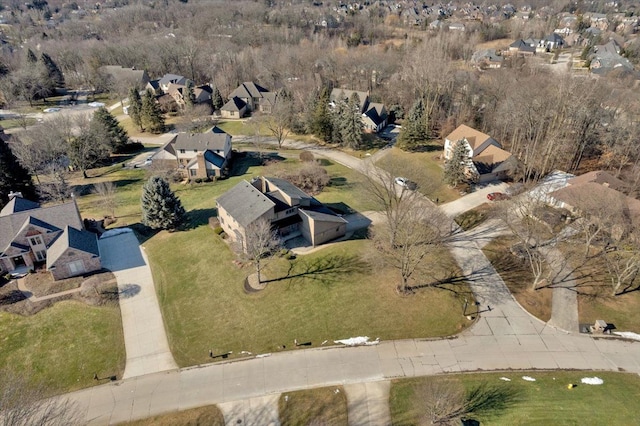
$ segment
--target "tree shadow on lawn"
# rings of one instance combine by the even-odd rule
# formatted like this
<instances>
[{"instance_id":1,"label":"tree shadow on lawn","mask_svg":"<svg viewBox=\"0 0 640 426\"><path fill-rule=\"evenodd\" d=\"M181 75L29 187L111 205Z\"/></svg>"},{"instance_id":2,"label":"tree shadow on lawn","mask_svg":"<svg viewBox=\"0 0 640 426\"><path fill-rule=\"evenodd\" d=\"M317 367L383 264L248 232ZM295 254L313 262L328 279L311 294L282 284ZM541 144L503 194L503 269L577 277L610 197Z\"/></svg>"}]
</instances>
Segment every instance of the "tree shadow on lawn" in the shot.
<instances>
[{"instance_id":1,"label":"tree shadow on lawn","mask_svg":"<svg viewBox=\"0 0 640 426\"><path fill-rule=\"evenodd\" d=\"M307 280L313 280L325 286L329 286L339 281L344 279L345 274L363 273L369 270L369 264L360 259L358 255L328 255L311 260L301 259L290 263L289 268L285 276L269 280L262 281L266 284L279 281L288 280L290 285L302 284Z\"/></svg>"},{"instance_id":2,"label":"tree shadow on lawn","mask_svg":"<svg viewBox=\"0 0 640 426\"><path fill-rule=\"evenodd\" d=\"M151 228L146 226L139 222L128 225L127 227L132 229L136 237L141 245L145 243L145 242L153 237L161 231L159 230L155 230Z\"/></svg>"},{"instance_id":3,"label":"tree shadow on lawn","mask_svg":"<svg viewBox=\"0 0 640 426\"><path fill-rule=\"evenodd\" d=\"M209 209L197 209L188 211L186 215L186 219L184 224L181 228L181 230L191 230L204 225L208 224L209 218L213 217L217 217L218 213L217 208L213 208Z\"/></svg>"}]
</instances>

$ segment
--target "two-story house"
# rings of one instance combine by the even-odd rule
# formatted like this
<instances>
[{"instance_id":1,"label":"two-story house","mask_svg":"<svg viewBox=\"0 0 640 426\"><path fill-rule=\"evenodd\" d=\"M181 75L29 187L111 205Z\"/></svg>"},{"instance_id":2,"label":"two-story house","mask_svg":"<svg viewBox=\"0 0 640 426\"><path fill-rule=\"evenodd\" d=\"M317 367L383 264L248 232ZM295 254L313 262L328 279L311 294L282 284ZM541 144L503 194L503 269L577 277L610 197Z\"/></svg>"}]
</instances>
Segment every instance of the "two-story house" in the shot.
<instances>
[{"instance_id":1,"label":"two-story house","mask_svg":"<svg viewBox=\"0 0 640 426\"><path fill-rule=\"evenodd\" d=\"M456 143L460 142L465 144L468 152L469 160L467 166L469 177L475 181L480 182L485 182L498 179L504 179L515 170L516 164L516 159L510 152L503 150L500 144L494 139L488 135L465 125L461 125L445 138L444 145L444 156L445 160L451 159L453 154L454 148Z\"/></svg>"},{"instance_id":2,"label":"two-story house","mask_svg":"<svg viewBox=\"0 0 640 426\"><path fill-rule=\"evenodd\" d=\"M384 104L370 102L369 96L368 92L357 91L353 90L338 88L334 88L330 95L330 107L334 108L338 102L349 102L354 93L358 95L359 105L359 109L362 116L363 128L365 132L372 133L377 133L387 126L388 114Z\"/></svg>"},{"instance_id":3,"label":"two-story house","mask_svg":"<svg viewBox=\"0 0 640 426\"><path fill-rule=\"evenodd\" d=\"M42 208L39 203L23 199L20 194L11 194L10 202L0 211L0 273L9 273L32 269L38 264L44 264L55 280L95 271L101 269L100 256L96 234L85 230L75 200L67 203Z\"/></svg>"},{"instance_id":4,"label":"two-story house","mask_svg":"<svg viewBox=\"0 0 640 426\"><path fill-rule=\"evenodd\" d=\"M231 239L242 244L246 239L246 230L249 225L261 218L267 219L278 232L279 236L285 239L302 236L313 246L345 236L347 222L317 200L284 179L268 177L253 178L252 182L242 181L221 196L217 199L218 217L221 226Z\"/></svg>"},{"instance_id":5,"label":"two-story house","mask_svg":"<svg viewBox=\"0 0 640 426\"><path fill-rule=\"evenodd\" d=\"M232 145L232 136L215 126L205 133L179 133L164 145L151 157L152 162L168 168L177 168L187 177L191 180L201 178L222 177L231 157Z\"/></svg>"},{"instance_id":6,"label":"two-story house","mask_svg":"<svg viewBox=\"0 0 640 426\"><path fill-rule=\"evenodd\" d=\"M246 114L255 111L270 114L275 104L277 96L277 92L272 92L257 84L252 82L244 82L237 87L229 96L229 100L220 110L222 117L227 118L241 118Z\"/></svg>"}]
</instances>

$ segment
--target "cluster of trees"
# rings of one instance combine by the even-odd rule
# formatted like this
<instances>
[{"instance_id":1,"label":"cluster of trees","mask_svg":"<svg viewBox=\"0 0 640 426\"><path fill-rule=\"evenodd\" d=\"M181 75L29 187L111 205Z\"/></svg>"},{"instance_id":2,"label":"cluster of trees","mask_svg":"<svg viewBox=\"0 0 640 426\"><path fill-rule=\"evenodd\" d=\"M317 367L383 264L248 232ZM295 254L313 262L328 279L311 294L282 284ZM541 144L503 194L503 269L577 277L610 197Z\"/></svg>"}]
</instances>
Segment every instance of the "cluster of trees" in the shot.
<instances>
[{"instance_id":1,"label":"cluster of trees","mask_svg":"<svg viewBox=\"0 0 640 426\"><path fill-rule=\"evenodd\" d=\"M57 64L49 54L43 52L38 57L31 49L27 49L26 53L20 62L19 67L12 71L8 70L0 79L0 88L5 106L10 106L18 100L27 101L31 106L36 99L45 99L55 93L56 89L65 86L65 81L63 73Z\"/></svg>"},{"instance_id":2,"label":"cluster of trees","mask_svg":"<svg viewBox=\"0 0 640 426\"><path fill-rule=\"evenodd\" d=\"M348 148L355 149L361 148L362 140L363 125L360 108L361 102L358 94L354 93L347 101L341 99L334 101L333 107L330 101L330 91L327 86L320 90L316 90L309 99L303 119L303 124L295 127L300 131L313 134L327 142L335 143Z\"/></svg>"},{"instance_id":3,"label":"cluster of trees","mask_svg":"<svg viewBox=\"0 0 640 426\"><path fill-rule=\"evenodd\" d=\"M140 131L147 131L158 134L164 132L166 128L163 114L158 104L152 91L147 89L141 97L137 88L134 87L129 90L129 108L128 113L133 123L140 128Z\"/></svg>"},{"instance_id":4,"label":"cluster of trees","mask_svg":"<svg viewBox=\"0 0 640 426\"><path fill-rule=\"evenodd\" d=\"M9 199L10 192L21 192L24 197L31 200L37 200L37 193L28 170L21 165L7 143L0 139L0 209L5 206Z\"/></svg>"},{"instance_id":5,"label":"cluster of trees","mask_svg":"<svg viewBox=\"0 0 640 426\"><path fill-rule=\"evenodd\" d=\"M21 165L36 179L40 195L47 199L64 200L70 196L70 189L68 185L68 174L71 169L81 171L84 177L88 177L87 171L97 165L108 160L111 153L125 152L140 148L140 144L132 144L126 132L106 108L102 107L94 112L93 116L83 115L52 117L40 124L20 133L11 146L13 152L19 160Z\"/></svg>"}]
</instances>

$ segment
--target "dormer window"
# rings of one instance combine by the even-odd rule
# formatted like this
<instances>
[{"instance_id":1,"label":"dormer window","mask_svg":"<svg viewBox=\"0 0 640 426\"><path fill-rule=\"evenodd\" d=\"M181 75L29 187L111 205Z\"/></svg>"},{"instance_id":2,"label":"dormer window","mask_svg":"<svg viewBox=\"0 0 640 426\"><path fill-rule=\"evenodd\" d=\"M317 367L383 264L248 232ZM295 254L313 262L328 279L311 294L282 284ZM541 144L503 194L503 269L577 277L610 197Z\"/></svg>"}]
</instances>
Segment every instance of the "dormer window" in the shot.
<instances>
[{"instance_id":1,"label":"dormer window","mask_svg":"<svg viewBox=\"0 0 640 426\"><path fill-rule=\"evenodd\" d=\"M40 235L37 235L29 237L29 241L32 246L41 245L43 244L43 241L41 236Z\"/></svg>"},{"instance_id":2,"label":"dormer window","mask_svg":"<svg viewBox=\"0 0 640 426\"><path fill-rule=\"evenodd\" d=\"M185 149L181 149L178 151L182 154L184 154L186 152Z\"/></svg>"}]
</instances>

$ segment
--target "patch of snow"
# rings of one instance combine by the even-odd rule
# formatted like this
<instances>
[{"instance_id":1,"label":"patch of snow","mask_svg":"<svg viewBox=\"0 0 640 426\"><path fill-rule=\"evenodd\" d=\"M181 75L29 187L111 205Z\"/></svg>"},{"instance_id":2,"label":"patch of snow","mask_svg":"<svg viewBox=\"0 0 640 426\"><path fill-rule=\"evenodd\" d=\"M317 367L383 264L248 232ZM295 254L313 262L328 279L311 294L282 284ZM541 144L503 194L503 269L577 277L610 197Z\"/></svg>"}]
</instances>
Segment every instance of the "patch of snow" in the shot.
<instances>
[{"instance_id":1,"label":"patch of snow","mask_svg":"<svg viewBox=\"0 0 640 426\"><path fill-rule=\"evenodd\" d=\"M603 379L596 377L586 377L581 379L581 383L585 384L594 385L600 385L604 383Z\"/></svg>"},{"instance_id":2,"label":"patch of snow","mask_svg":"<svg viewBox=\"0 0 640 426\"><path fill-rule=\"evenodd\" d=\"M132 229L128 228L118 228L116 229L112 229L105 232L101 235L100 239L103 239L123 234L128 233L133 233Z\"/></svg>"},{"instance_id":3,"label":"patch of snow","mask_svg":"<svg viewBox=\"0 0 640 426\"><path fill-rule=\"evenodd\" d=\"M379 339L378 337L375 341L369 342L369 337L367 336L361 336L357 337L354 337L347 339L333 341L336 343L343 344L347 346L368 345L375 345L379 343Z\"/></svg>"},{"instance_id":4,"label":"patch of snow","mask_svg":"<svg viewBox=\"0 0 640 426\"><path fill-rule=\"evenodd\" d=\"M640 334L639 334L632 332L613 332L613 334L629 339L636 340L640 341Z\"/></svg>"},{"instance_id":5,"label":"patch of snow","mask_svg":"<svg viewBox=\"0 0 640 426\"><path fill-rule=\"evenodd\" d=\"M500 377L500 380L507 381L511 381L511 379L506 377Z\"/></svg>"},{"instance_id":6,"label":"patch of snow","mask_svg":"<svg viewBox=\"0 0 640 426\"><path fill-rule=\"evenodd\" d=\"M535 378L528 376L522 376L522 379L526 381L533 382L537 381L536 380Z\"/></svg>"},{"instance_id":7,"label":"patch of snow","mask_svg":"<svg viewBox=\"0 0 640 426\"><path fill-rule=\"evenodd\" d=\"M262 358L269 357L273 354L269 353L265 353L267 354L262 354L256 355L256 358Z\"/></svg>"}]
</instances>

